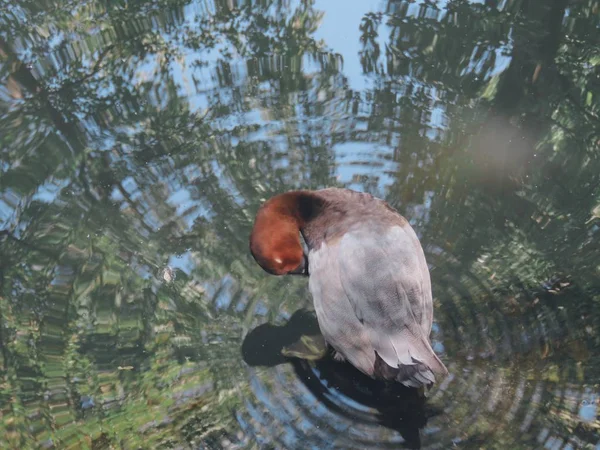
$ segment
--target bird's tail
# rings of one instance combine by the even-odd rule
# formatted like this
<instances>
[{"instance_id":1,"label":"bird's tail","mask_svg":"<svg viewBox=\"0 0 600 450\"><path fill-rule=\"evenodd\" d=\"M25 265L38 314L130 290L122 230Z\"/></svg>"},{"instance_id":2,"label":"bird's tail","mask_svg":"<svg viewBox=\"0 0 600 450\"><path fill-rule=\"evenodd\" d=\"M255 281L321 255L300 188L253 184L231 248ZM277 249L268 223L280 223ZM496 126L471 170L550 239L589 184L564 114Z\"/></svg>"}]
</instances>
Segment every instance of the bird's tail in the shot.
<instances>
[{"instance_id":1,"label":"bird's tail","mask_svg":"<svg viewBox=\"0 0 600 450\"><path fill-rule=\"evenodd\" d=\"M409 387L431 386L435 381L435 374L446 375L448 370L433 350L428 340L420 333L411 333L407 331L388 338L393 350L393 356L389 351L389 345L384 352L377 352L374 371L376 376L384 379L395 380Z\"/></svg>"}]
</instances>

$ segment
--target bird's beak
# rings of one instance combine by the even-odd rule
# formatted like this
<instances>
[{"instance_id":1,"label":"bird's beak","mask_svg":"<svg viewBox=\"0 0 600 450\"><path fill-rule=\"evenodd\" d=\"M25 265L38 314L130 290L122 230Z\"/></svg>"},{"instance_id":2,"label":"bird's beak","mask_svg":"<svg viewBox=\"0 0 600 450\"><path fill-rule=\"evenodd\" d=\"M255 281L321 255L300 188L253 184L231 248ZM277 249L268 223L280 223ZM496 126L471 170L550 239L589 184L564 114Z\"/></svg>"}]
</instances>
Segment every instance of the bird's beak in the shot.
<instances>
[{"instance_id":1,"label":"bird's beak","mask_svg":"<svg viewBox=\"0 0 600 450\"><path fill-rule=\"evenodd\" d=\"M288 273L288 274L293 275L300 275L307 276L309 275L308 268L308 258L305 252L304 256L302 261L296 268L289 272Z\"/></svg>"}]
</instances>

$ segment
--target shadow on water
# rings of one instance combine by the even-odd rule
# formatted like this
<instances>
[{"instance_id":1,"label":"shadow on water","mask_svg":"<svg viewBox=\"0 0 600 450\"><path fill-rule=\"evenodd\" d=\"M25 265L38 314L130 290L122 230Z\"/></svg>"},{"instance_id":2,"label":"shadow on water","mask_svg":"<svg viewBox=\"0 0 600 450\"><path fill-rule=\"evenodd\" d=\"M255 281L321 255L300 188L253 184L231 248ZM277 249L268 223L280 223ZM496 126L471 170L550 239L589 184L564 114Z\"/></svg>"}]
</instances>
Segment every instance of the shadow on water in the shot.
<instances>
[{"instance_id":1,"label":"shadow on water","mask_svg":"<svg viewBox=\"0 0 600 450\"><path fill-rule=\"evenodd\" d=\"M298 378L315 397L335 414L357 423L370 423L374 421L388 428L398 431L404 440L400 445L406 448L417 449L422 447L420 433L427 423L428 418L442 413L441 409L427 404L426 398L420 395L417 389L406 387L398 383L388 383L373 379L363 374L348 363L335 361L320 334L316 317L312 312L302 309L295 312L284 325L278 326L267 323L258 326L250 331L242 341L242 359L250 366L274 367L280 364L291 364ZM375 411L370 415L353 414L352 409L342 407L332 397L341 395ZM284 354L286 349L292 347L300 357L287 358ZM309 348L300 340L305 336L313 346ZM301 359L302 352L308 359ZM317 359L313 363L309 359Z\"/></svg>"}]
</instances>

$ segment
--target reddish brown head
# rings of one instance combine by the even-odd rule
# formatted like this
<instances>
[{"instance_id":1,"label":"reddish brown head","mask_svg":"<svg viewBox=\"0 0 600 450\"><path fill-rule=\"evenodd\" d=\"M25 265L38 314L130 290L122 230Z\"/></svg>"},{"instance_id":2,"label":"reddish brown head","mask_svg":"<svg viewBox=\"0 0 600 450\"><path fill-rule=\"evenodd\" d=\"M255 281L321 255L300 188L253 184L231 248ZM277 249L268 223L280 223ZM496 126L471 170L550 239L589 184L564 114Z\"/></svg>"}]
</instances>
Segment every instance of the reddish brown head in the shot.
<instances>
[{"instance_id":1,"label":"reddish brown head","mask_svg":"<svg viewBox=\"0 0 600 450\"><path fill-rule=\"evenodd\" d=\"M300 232L308 220L313 217L319 204L319 200L313 193L306 191L295 191L276 196L264 203L258 211L250 238L250 250L257 263L267 272L275 275L294 274L307 274L308 270L306 257L300 239Z\"/></svg>"}]
</instances>

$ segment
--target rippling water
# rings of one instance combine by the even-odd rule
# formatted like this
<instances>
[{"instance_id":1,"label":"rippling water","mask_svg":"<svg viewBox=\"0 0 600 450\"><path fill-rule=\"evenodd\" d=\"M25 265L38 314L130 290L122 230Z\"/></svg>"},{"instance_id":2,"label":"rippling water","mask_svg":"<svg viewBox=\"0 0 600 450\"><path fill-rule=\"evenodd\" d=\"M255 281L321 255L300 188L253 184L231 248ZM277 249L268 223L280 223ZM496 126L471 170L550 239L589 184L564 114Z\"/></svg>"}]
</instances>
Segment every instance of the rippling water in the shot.
<instances>
[{"instance_id":1,"label":"rippling water","mask_svg":"<svg viewBox=\"0 0 600 450\"><path fill-rule=\"evenodd\" d=\"M0 0L0 435L3 448L121 448L268 449L375 448L600 449L600 32L600 3L596 0L441 2L167 0L131 1ZM269 277L252 261L247 246L254 214L263 200L288 189L344 186L384 197L410 220L422 241L431 270L435 305L434 347L451 372L422 399L411 390L370 380L347 365L313 356L321 343L305 279Z\"/></svg>"}]
</instances>

